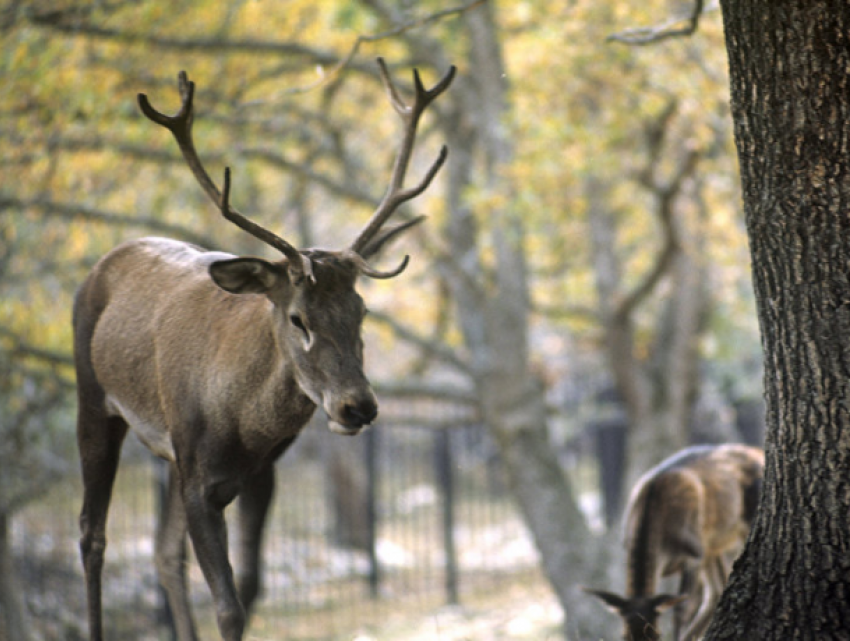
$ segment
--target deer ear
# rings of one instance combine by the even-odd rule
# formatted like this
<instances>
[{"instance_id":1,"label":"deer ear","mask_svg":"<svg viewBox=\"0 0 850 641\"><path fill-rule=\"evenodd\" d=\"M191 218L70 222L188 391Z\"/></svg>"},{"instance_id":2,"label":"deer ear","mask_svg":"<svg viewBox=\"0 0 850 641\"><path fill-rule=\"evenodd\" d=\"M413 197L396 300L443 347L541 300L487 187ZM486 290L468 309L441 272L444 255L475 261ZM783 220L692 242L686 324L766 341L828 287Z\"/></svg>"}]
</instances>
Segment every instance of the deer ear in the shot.
<instances>
[{"instance_id":1,"label":"deer ear","mask_svg":"<svg viewBox=\"0 0 850 641\"><path fill-rule=\"evenodd\" d=\"M606 606L611 610L617 613L622 613L627 611L630 603L627 599L616 594L609 592L582 587L583 591L596 597L603 601Z\"/></svg>"},{"instance_id":2,"label":"deer ear","mask_svg":"<svg viewBox=\"0 0 850 641\"><path fill-rule=\"evenodd\" d=\"M255 293L267 293L283 276L283 271L280 266L262 259L242 257L228 260L216 261L209 266L209 273L213 281L224 290L234 294Z\"/></svg>"},{"instance_id":3,"label":"deer ear","mask_svg":"<svg viewBox=\"0 0 850 641\"><path fill-rule=\"evenodd\" d=\"M652 599L652 606L655 611L659 613L684 601L688 598L687 594L676 595L663 594L657 595Z\"/></svg>"}]
</instances>

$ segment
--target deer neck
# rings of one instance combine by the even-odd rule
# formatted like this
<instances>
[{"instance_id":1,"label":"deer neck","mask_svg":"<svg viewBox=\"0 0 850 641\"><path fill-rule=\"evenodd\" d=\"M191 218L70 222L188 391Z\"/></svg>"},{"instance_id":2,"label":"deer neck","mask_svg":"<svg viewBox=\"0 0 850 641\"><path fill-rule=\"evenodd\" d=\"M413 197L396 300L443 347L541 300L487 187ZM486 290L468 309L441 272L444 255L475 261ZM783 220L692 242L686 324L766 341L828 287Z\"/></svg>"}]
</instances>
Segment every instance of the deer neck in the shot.
<instances>
[{"instance_id":1,"label":"deer neck","mask_svg":"<svg viewBox=\"0 0 850 641\"><path fill-rule=\"evenodd\" d=\"M628 524L629 533L627 577L627 596L632 597L651 596L655 594L663 567L663 532L661 515L653 512L660 506L656 505L656 488L651 484L646 487L642 499L633 509L633 514L637 517Z\"/></svg>"}]
</instances>

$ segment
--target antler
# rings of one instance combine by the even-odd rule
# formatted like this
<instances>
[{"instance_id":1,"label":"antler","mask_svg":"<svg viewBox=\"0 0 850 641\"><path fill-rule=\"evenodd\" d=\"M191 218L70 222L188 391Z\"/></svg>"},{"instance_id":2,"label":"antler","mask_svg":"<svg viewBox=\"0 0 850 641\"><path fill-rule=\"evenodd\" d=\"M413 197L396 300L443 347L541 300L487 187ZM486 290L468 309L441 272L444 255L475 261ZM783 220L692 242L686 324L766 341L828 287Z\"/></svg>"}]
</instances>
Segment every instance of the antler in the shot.
<instances>
[{"instance_id":1,"label":"antler","mask_svg":"<svg viewBox=\"0 0 850 641\"><path fill-rule=\"evenodd\" d=\"M312 278L311 262L293 246L269 230L250 220L229 205L230 178L230 167L225 169L223 195L218 189L201 163L195 148L192 135L192 126L194 118L193 101L195 83L189 81L185 71L180 71L178 78L178 86L182 104L178 113L173 116L168 116L154 109L144 93L138 94L138 102L141 110L147 118L171 131L175 138L185 160L203 189L220 209L224 217L252 235L282 252L289 260L289 266L293 279L297 281L304 276Z\"/></svg>"},{"instance_id":2,"label":"antler","mask_svg":"<svg viewBox=\"0 0 850 641\"><path fill-rule=\"evenodd\" d=\"M421 81L418 71L414 70L415 99L411 106L406 105L400 96L390 76L383 58L377 59L382 80L394 108L406 125L403 140L394 164L389 186L386 193L369 221L349 248L352 252L363 256L367 247L374 238L384 223L401 204L419 195L427 188L447 157L448 150L445 144L419 184L407 189L402 188L406 172L414 145L419 118L431 102L447 89L456 74L456 67L452 66L443 78L431 90L426 90ZM379 272L361 267L361 271L367 276L385 278L396 275L402 271L408 262L406 257L401 266L390 272Z\"/></svg>"}]
</instances>

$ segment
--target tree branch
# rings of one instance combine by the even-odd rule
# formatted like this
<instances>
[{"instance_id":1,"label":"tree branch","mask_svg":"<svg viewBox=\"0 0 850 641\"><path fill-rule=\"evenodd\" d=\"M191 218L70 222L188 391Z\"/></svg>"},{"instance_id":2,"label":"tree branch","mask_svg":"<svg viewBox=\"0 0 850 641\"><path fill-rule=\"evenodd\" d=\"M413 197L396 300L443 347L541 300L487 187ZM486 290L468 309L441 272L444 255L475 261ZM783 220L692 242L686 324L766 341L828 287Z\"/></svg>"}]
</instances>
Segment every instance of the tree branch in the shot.
<instances>
[{"instance_id":1,"label":"tree branch","mask_svg":"<svg viewBox=\"0 0 850 641\"><path fill-rule=\"evenodd\" d=\"M382 400L381 423L393 426L401 425L431 429L448 429L478 423L482 420L478 396L474 392L455 385L428 382L420 379L398 382L378 381L375 385L375 390Z\"/></svg>"},{"instance_id":2,"label":"tree branch","mask_svg":"<svg viewBox=\"0 0 850 641\"><path fill-rule=\"evenodd\" d=\"M371 35L359 35L346 55L341 58L330 70L324 73L321 79L309 85L291 91L309 91L324 83L332 80L338 76L344 69L350 65L362 44L374 42L398 36L408 31L437 21L448 16L459 15L487 1L485 0L474 0L467 4L438 11L425 16L407 21L389 30ZM366 2L374 8L380 8L379 4L374 2Z\"/></svg>"},{"instance_id":3,"label":"tree branch","mask_svg":"<svg viewBox=\"0 0 850 641\"><path fill-rule=\"evenodd\" d=\"M395 399L425 399L447 401L468 406L477 406L478 399L474 391L465 389L456 385L448 385L418 380L410 381L392 382L386 381L376 382L374 387L376 392L383 397Z\"/></svg>"},{"instance_id":4,"label":"tree branch","mask_svg":"<svg viewBox=\"0 0 850 641\"><path fill-rule=\"evenodd\" d=\"M63 352L58 352L34 346L25 341L15 332L3 326L0 326L0 337L8 339L12 342L12 346L9 352L13 355L22 355L31 356L46 362L51 365L69 366L73 366L74 360L70 354Z\"/></svg>"},{"instance_id":5,"label":"tree branch","mask_svg":"<svg viewBox=\"0 0 850 641\"><path fill-rule=\"evenodd\" d=\"M653 27L640 27L628 29L608 36L607 40L632 45L642 46L659 42L669 38L689 36L696 32L703 9L704 0L694 0L694 6L685 26L676 28L673 27L686 19L680 17L671 19L664 23Z\"/></svg>"},{"instance_id":6,"label":"tree branch","mask_svg":"<svg viewBox=\"0 0 850 641\"><path fill-rule=\"evenodd\" d=\"M369 35L359 35L347 53L341 59L338 54L290 42L268 41L250 39L240 40L217 36L210 38L177 38L138 33L104 27L86 21L89 17L82 18L80 14L64 14L54 11L28 14L27 18L31 24L69 35L83 35L97 39L110 40L130 44L140 44L183 52L196 51L216 53L226 50L250 54L274 54L283 57L297 57L306 58L313 64L330 66L329 70L322 73L316 82L290 89L286 93L298 93L310 91L336 78L344 69L354 66L367 73L374 74L371 63L354 63L354 59L362 44L374 42L398 36L408 31L467 11L485 2L487 0L473 0L466 4L449 8L407 21L389 30Z\"/></svg>"},{"instance_id":7,"label":"tree branch","mask_svg":"<svg viewBox=\"0 0 850 641\"><path fill-rule=\"evenodd\" d=\"M321 186L334 195L347 198L374 208L378 203L379 199L368 193L359 189L355 186L341 183L327 176L313 171L300 164L288 160L280 154L264 149L251 147L239 149L240 155L249 158L257 159L278 168L295 174L311 182Z\"/></svg>"},{"instance_id":8,"label":"tree branch","mask_svg":"<svg viewBox=\"0 0 850 641\"><path fill-rule=\"evenodd\" d=\"M64 16L56 20L54 13L35 13L28 15L29 22L33 25L73 36L84 36L94 39L108 40L128 44L140 44L157 48L183 52L199 52L220 53L224 50L252 54L274 54L287 57L299 57L308 58L313 64L335 64L338 60L338 55L331 51L324 51L291 42L268 41L252 39L229 39L219 35L207 38L179 38L153 35L103 27L93 23L69 18Z\"/></svg>"},{"instance_id":9,"label":"tree branch","mask_svg":"<svg viewBox=\"0 0 850 641\"><path fill-rule=\"evenodd\" d=\"M452 351L446 348L444 344L433 341L419 335L403 325L390 316L378 311L370 311L368 318L372 319L387 326L401 339L416 346L440 360L452 366L463 373L471 375L471 370L468 364L463 361Z\"/></svg>"},{"instance_id":10,"label":"tree branch","mask_svg":"<svg viewBox=\"0 0 850 641\"><path fill-rule=\"evenodd\" d=\"M218 244L211 238L197 233L181 225L170 223L150 217L131 217L88 207L83 205L63 203L39 199L25 200L14 197L0 197L0 212L4 209L24 209L31 208L39 211L44 215L72 220L83 219L119 226L141 227L175 236L203 247L212 248Z\"/></svg>"},{"instance_id":11,"label":"tree branch","mask_svg":"<svg viewBox=\"0 0 850 641\"><path fill-rule=\"evenodd\" d=\"M681 243L674 219L675 201L681 191L684 180L693 175L701 157L701 152L697 150L689 150L686 157L672 177L666 181L655 176L654 171L675 111L675 101L671 101L670 105L661 113L657 121L648 125L646 132L649 146L649 157L646 168L639 173L638 180L656 196L658 203L655 212L663 233L663 246L653 266L638 285L620 301L613 311L615 318L624 319L651 293L669 268L675 255L681 249Z\"/></svg>"},{"instance_id":12,"label":"tree branch","mask_svg":"<svg viewBox=\"0 0 850 641\"><path fill-rule=\"evenodd\" d=\"M255 159L277 168L296 175L322 187L331 194L373 207L378 204L379 198L360 189L355 185L343 183L327 175L316 172L302 164L291 161L279 153L257 147L236 147L236 153L244 158ZM54 150L59 149L72 152L77 151L112 151L136 159L159 164L165 163L183 165L185 161L179 153L159 150L135 144L108 140L98 137L82 139L71 138L51 141L47 145ZM225 162L224 153L211 152L205 154L205 159L210 162ZM194 232L184 230L183 237ZM145 219L141 219L141 224L145 224Z\"/></svg>"},{"instance_id":13,"label":"tree branch","mask_svg":"<svg viewBox=\"0 0 850 641\"><path fill-rule=\"evenodd\" d=\"M672 264L672 260L679 248L679 240L672 219L672 208L661 206L658 212L658 219L661 224L664 238L662 251L657 255L656 260L653 266L643 279L628 295L624 297L616 307L614 313L615 318L622 319L629 317L637 306L651 293Z\"/></svg>"}]
</instances>

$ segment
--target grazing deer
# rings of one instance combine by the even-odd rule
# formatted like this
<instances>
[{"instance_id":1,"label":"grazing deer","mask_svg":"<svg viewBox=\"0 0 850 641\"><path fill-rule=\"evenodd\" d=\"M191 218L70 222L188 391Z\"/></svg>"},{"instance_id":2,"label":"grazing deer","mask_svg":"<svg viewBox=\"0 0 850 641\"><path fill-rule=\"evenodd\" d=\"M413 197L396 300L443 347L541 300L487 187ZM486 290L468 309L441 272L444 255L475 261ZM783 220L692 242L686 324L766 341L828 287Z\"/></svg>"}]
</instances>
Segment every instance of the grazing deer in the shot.
<instances>
[{"instance_id":1,"label":"grazing deer","mask_svg":"<svg viewBox=\"0 0 850 641\"><path fill-rule=\"evenodd\" d=\"M627 587L626 596L588 589L622 617L624 624L624 638L628 641L654 641L660 638L658 620L661 612L675 605L674 638L678 641L694 641L705 632L717 602L723 590L734 560L740 552L756 512L764 466L764 454L761 449L743 445L730 444L717 446L699 446L688 448L669 458L645 474L634 487L625 514L625 545L627 552ZM661 577L681 574L679 595L655 594Z\"/></svg>"},{"instance_id":2,"label":"grazing deer","mask_svg":"<svg viewBox=\"0 0 850 641\"><path fill-rule=\"evenodd\" d=\"M202 166L192 139L194 85L181 72L178 83L183 106L174 117L154 111L144 94L138 96L143 115L171 131L196 179L228 220L284 254L277 262L205 250L187 243L155 237L124 243L101 259L78 291L74 308L75 357L78 385L78 439L84 487L80 545L85 574L91 640L102 641L101 583L107 513L122 442L129 426L149 449L170 462L170 484L165 515L156 537L156 565L182 641L197 640L188 599L184 567L186 531L213 597L219 631L225 641L241 641L250 607L259 590L260 542L274 483L273 463L291 444L319 405L327 413L331 430L354 435L378 416L377 400L364 374L360 330L366 308L355 289L356 277L391 278L405 270L408 256L392 271L376 271L366 261L390 239L420 220L380 229L398 206L424 192L448 155L445 145L418 185L404 190L403 183L421 113L452 83L454 67L431 89L426 89L414 70L415 99L412 105L404 104L382 60L378 60L381 76L392 103L406 125L386 195L354 242L343 251L301 250L241 215L229 204L230 174L226 168L221 193ZM228 558L224 507L239 496L242 566L238 588Z\"/></svg>"}]
</instances>

